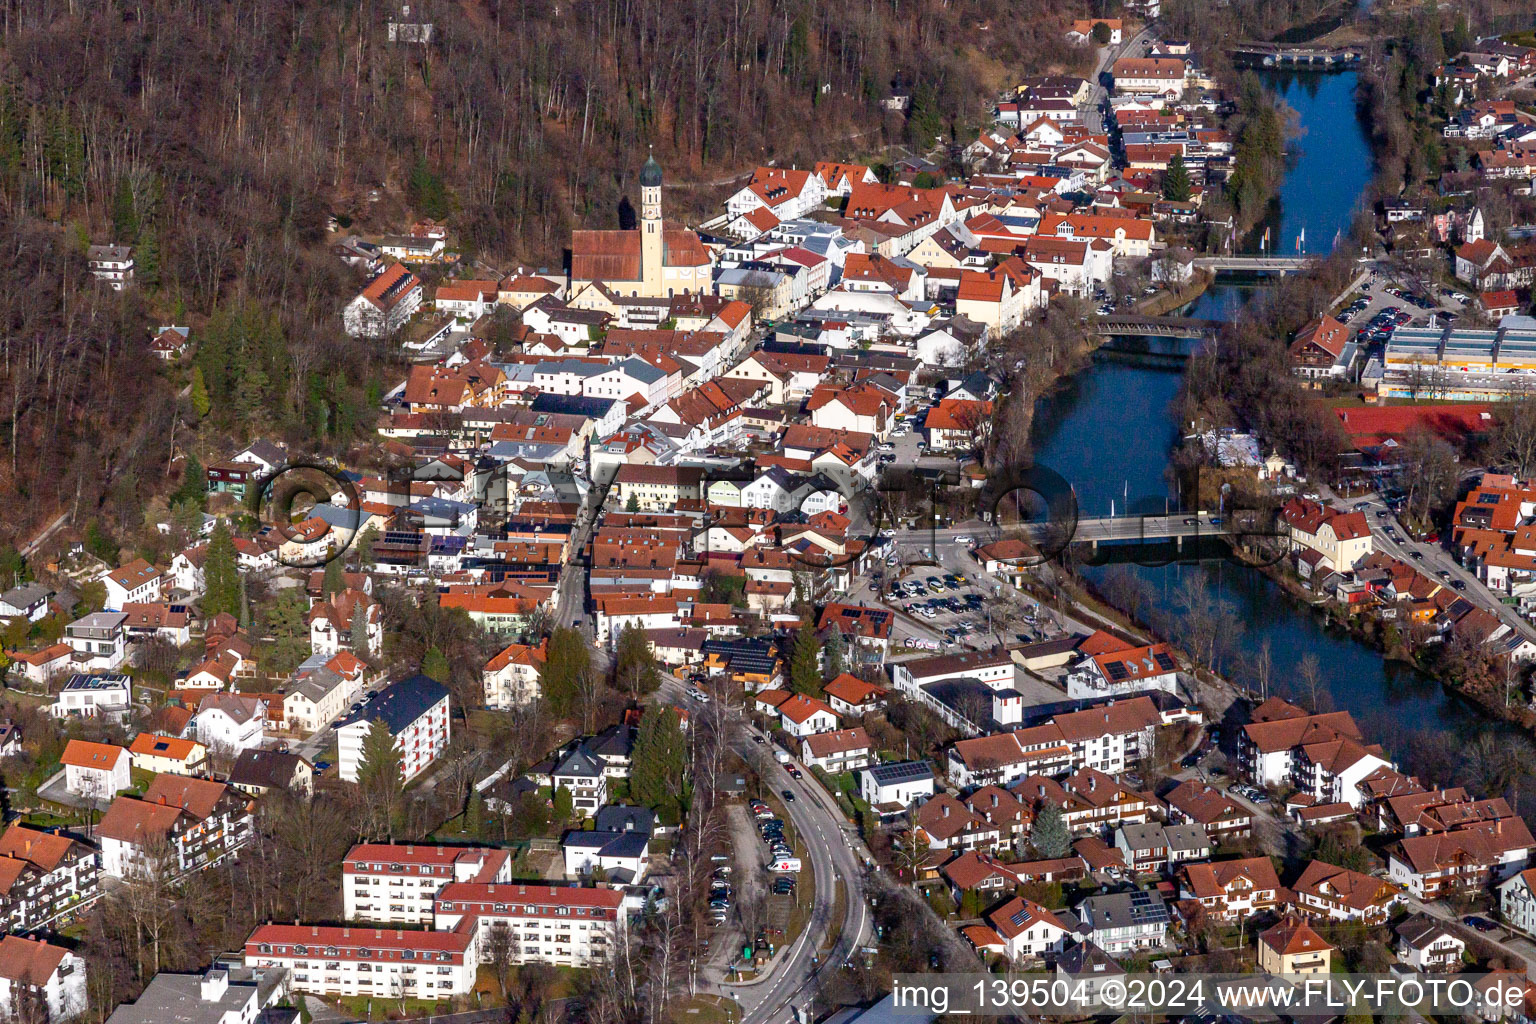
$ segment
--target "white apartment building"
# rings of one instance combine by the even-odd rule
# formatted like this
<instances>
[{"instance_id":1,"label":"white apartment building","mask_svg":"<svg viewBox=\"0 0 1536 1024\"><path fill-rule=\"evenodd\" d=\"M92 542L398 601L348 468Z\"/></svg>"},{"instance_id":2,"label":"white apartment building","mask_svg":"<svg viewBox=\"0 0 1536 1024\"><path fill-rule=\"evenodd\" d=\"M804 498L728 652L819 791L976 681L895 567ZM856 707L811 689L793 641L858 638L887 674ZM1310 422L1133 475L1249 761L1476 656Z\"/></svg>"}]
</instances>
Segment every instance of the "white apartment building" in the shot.
<instances>
[{"instance_id":1,"label":"white apartment building","mask_svg":"<svg viewBox=\"0 0 1536 1024\"><path fill-rule=\"evenodd\" d=\"M467 994L473 989L480 958L472 923L447 932L340 926L266 925L256 928L245 944L246 965L253 968L286 968L290 973L291 990L323 996L438 999Z\"/></svg>"},{"instance_id":2,"label":"white apartment building","mask_svg":"<svg viewBox=\"0 0 1536 1024\"><path fill-rule=\"evenodd\" d=\"M499 925L510 933L515 964L546 963L558 966L585 968L606 960L624 922L620 889L461 882L448 885L439 896L435 910L435 924L440 929L456 929L467 922L476 930L478 947L483 958L489 959L491 931Z\"/></svg>"},{"instance_id":3,"label":"white apartment building","mask_svg":"<svg viewBox=\"0 0 1536 1024\"><path fill-rule=\"evenodd\" d=\"M15 935L6 935L0 942L0 1018L19 1021L36 1019L29 1015L28 1001L35 996L46 1006L46 1020L50 1022L68 1020L86 1011L86 966L82 957L61 947Z\"/></svg>"},{"instance_id":4,"label":"white apartment building","mask_svg":"<svg viewBox=\"0 0 1536 1024\"><path fill-rule=\"evenodd\" d=\"M341 720L335 729L338 741L338 774L344 781L357 782L364 742L374 721L382 721L394 737L396 748L400 752L402 777L407 783L427 768L447 747L450 735L449 691L430 677L418 674L388 686L369 704Z\"/></svg>"},{"instance_id":5,"label":"white apartment building","mask_svg":"<svg viewBox=\"0 0 1536 1024\"><path fill-rule=\"evenodd\" d=\"M341 866L345 920L417 925L430 924L434 918L434 901L443 888L452 883L490 883L509 881L511 861L507 851L487 848L363 843L352 847Z\"/></svg>"}]
</instances>

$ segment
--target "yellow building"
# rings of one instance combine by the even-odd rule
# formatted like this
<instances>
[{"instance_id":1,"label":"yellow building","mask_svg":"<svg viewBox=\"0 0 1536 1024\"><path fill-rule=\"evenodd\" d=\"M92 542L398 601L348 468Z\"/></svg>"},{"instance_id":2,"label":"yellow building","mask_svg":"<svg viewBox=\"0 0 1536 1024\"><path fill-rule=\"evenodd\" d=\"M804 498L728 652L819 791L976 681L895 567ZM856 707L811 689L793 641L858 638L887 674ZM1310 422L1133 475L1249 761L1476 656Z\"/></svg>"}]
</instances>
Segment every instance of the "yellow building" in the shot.
<instances>
[{"instance_id":1,"label":"yellow building","mask_svg":"<svg viewBox=\"0 0 1536 1024\"><path fill-rule=\"evenodd\" d=\"M663 221L661 193L663 174L653 157L646 162L639 176L641 196L639 230L580 230L573 232L571 247L570 294L577 295L584 286L599 281L617 296L652 298L707 294L712 283L713 257L693 230L667 226Z\"/></svg>"},{"instance_id":2,"label":"yellow building","mask_svg":"<svg viewBox=\"0 0 1536 1024\"><path fill-rule=\"evenodd\" d=\"M1258 962L1261 971L1274 974L1326 974L1330 972L1333 947L1323 939L1301 917L1286 917L1258 937Z\"/></svg>"}]
</instances>

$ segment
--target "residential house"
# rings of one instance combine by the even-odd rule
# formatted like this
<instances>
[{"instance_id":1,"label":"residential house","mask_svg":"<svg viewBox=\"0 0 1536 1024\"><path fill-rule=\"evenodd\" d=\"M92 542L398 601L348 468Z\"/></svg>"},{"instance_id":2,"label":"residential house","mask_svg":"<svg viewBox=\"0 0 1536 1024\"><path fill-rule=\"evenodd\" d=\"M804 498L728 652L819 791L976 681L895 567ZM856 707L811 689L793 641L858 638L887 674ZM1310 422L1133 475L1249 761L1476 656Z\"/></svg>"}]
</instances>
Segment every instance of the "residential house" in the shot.
<instances>
[{"instance_id":1,"label":"residential house","mask_svg":"<svg viewBox=\"0 0 1536 1024\"><path fill-rule=\"evenodd\" d=\"M87 260L91 274L98 280L106 282L113 291L121 291L133 281L135 265L132 246L111 244L109 245L90 245L87 250Z\"/></svg>"},{"instance_id":2,"label":"residential house","mask_svg":"<svg viewBox=\"0 0 1536 1024\"><path fill-rule=\"evenodd\" d=\"M1402 899L1403 890L1399 885L1359 872L1314 860L1291 887L1295 894L1295 904L1302 912L1328 920L1361 921L1369 925L1384 924L1391 915L1392 910Z\"/></svg>"},{"instance_id":3,"label":"residential house","mask_svg":"<svg viewBox=\"0 0 1536 1024\"><path fill-rule=\"evenodd\" d=\"M540 677L546 658L547 642L542 642L537 646L513 643L504 648L487 662L482 672L486 707L499 710L507 710L526 705L537 699L541 691Z\"/></svg>"},{"instance_id":4,"label":"residential house","mask_svg":"<svg viewBox=\"0 0 1536 1024\"><path fill-rule=\"evenodd\" d=\"M550 772L552 791L565 790L571 795L573 809L587 816L593 816L608 800L608 774L602 761L581 746L577 746L562 757Z\"/></svg>"},{"instance_id":5,"label":"residential house","mask_svg":"<svg viewBox=\"0 0 1536 1024\"><path fill-rule=\"evenodd\" d=\"M49 603L53 593L47 586L36 582L29 582L14 586L0 595L0 619L12 620L19 618L35 623L48 615Z\"/></svg>"},{"instance_id":6,"label":"residential house","mask_svg":"<svg viewBox=\"0 0 1536 1024\"><path fill-rule=\"evenodd\" d=\"M1175 820L1202 825L1214 841L1219 843L1246 837L1251 833L1251 814L1223 792L1200 781L1191 779L1184 782L1163 797Z\"/></svg>"},{"instance_id":7,"label":"residential house","mask_svg":"<svg viewBox=\"0 0 1536 1024\"><path fill-rule=\"evenodd\" d=\"M931 765L926 761L905 761L877 764L860 771L860 795L872 808L904 811L915 801L933 796L935 792L935 778Z\"/></svg>"},{"instance_id":8,"label":"residential house","mask_svg":"<svg viewBox=\"0 0 1536 1024\"><path fill-rule=\"evenodd\" d=\"M90 672L111 672L123 666L127 659L126 614L118 611L91 612L65 626L65 640L75 652L73 661L74 667Z\"/></svg>"},{"instance_id":9,"label":"residential house","mask_svg":"<svg viewBox=\"0 0 1536 1024\"><path fill-rule=\"evenodd\" d=\"M1425 972L1458 970L1462 965L1467 942L1446 922L1421 912L1407 917L1395 927L1395 949L1400 960L1416 970Z\"/></svg>"},{"instance_id":10,"label":"residential house","mask_svg":"<svg viewBox=\"0 0 1536 1024\"><path fill-rule=\"evenodd\" d=\"M107 801L131 785L130 771L131 758L127 750L119 746L71 739L60 758L65 770L66 791L93 801Z\"/></svg>"},{"instance_id":11,"label":"residential house","mask_svg":"<svg viewBox=\"0 0 1536 1024\"><path fill-rule=\"evenodd\" d=\"M1017 964L1042 959L1046 954L1060 952L1069 931L1056 915L1042 906L1022 897L1016 897L989 914L987 920L1002 942L1004 953L1010 962Z\"/></svg>"},{"instance_id":12,"label":"residential house","mask_svg":"<svg viewBox=\"0 0 1536 1024\"><path fill-rule=\"evenodd\" d=\"M55 703L49 706L49 713L55 717L78 716L89 717L103 714L117 716L125 715L132 706L132 680L128 675L88 675L78 674L72 676L63 686Z\"/></svg>"},{"instance_id":13,"label":"residential house","mask_svg":"<svg viewBox=\"0 0 1536 1024\"><path fill-rule=\"evenodd\" d=\"M133 767L141 771L158 774L199 776L208 774L208 748L195 740L182 739L178 736L161 736L148 732L140 732L127 749Z\"/></svg>"},{"instance_id":14,"label":"residential house","mask_svg":"<svg viewBox=\"0 0 1536 1024\"><path fill-rule=\"evenodd\" d=\"M382 610L371 596L362 591L348 588L313 606L308 613L311 646L314 653L330 656L344 650L351 650L357 633L352 617L361 614L366 618L362 633L367 649L353 652L363 656L382 650L383 633Z\"/></svg>"},{"instance_id":15,"label":"residential house","mask_svg":"<svg viewBox=\"0 0 1536 1024\"><path fill-rule=\"evenodd\" d=\"M1161 948L1166 944L1166 933L1170 917L1167 905L1154 890L1131 889L1094 895L1075 906L1070 922L1063 915L1063 923L1070 923L1072 932L1080 939L1089 939L1113 957L1141 950Z\"/></svg>"},{"instance_id":16,"label":"residential house","mask_svg":"<svg viewBox=\"0 0 1536 1024\"><path fill-rule=\"evenodd\" d=\"M1267 855L1215 862L1185 863L1180 870L1180 897L1198 901L1203 913L1212 920L1230 922L1275 909L1281 902L1281 886L1273 864Z\"/></svg>"},{"instance_id":17,"label":"residential house","mask_svg":"<svg viewBox=\"0 0 1536 1024\"><path fill-rule=\"evenodd\" d=\"M1129 867L1137 872L1172 871L1179 863L1207 859L1211 853L1211 841L1200 825L1163 825L1151 822L1142 824L1123 824L1115 831L1115 846L1122 852Z\"/></svg>"},{"instance_id":18,"label":"residential house","mask_svg":"<svg viewBox=\"0 0 1536 1024\"><path fill-rule=\"evenodd\" d=\"M1282 507L1280 516L1289 534L1292 550L1298 552L1317 552L1322 567L1340 571L1350 570L1373 551L1373 538L1364 512L1341 510L1302 498L1293 498Z\"/></svg>"},{"instance_id":19,"label":"residential house","mask_svg":"<svg viewBox=\"0 0 1536 1024\"><path fill-rule=\"evenodd\" d=\"M1353 372L1359 353L1352 331L1333 317L1323 314L1304 325L1293 338L1289 350L1292 373L1308 382L1318 382L1329 379L1347 379Z\"/></svg>"},{"instance_id":20,"label":"residential house","mask_svg":"<svg viewBox=\"0 0 1536 1024\"><path fill-rule=\"evenodd\" d=\"M864 768L874 760L874 743L860 725L850 729L842 729L805 736L801 740L801 760L806 766L817 767L832 774Z\"/></svg>"},{"instance_id":21,"label":"residential house","mask_svg":"<svg viewBox=\"0 0 1536 1024\"><path fill-rule=\"evenodd\" d=\"M212 968L203 974L175 974L163 971L155 975L133 1003L121 1003L107 1019L109 1024L164 1024L173 1020L179 1024L245 1024L260 1020L263 1009L283 998L286 991L286 976L265 971L248 981L232 980L227 968Z\"/></svg>"},{"instance_id":22,"label":"residential house","mask_svg":"<svg viewBox=\"0 0 1536 1024\"><path fill-rule=\"evenodd\" d=\"M595 830L570 830L562 839L565 873L568 878L586 878L599 871L608 880L622 884L637 884L645 878L648 870L651 832L635 829L617 831Z\"/></svg>"},{"instance_id":23,"label":"residential house","mask_svg":"<svg viewBox=\"0 0 1536 1024\"><path fill-rule=\"evenodd\" d=\"M136 559L126 565L103 574L100 579L106 590L105 609L109 611L121 610L126 603L154 602L160 599L163 576L159 570L142 559Z\"/></svg>"},{"instance_id":24,"label":"residential house","mask_svg":"<svg viewBox=\"0 0 1536 1024\"><path fill-rule=\"evenodd\" d=\"M231 756L262 745L268 709L266 700L252 696L230 693L213 693L204 697L199 704L190 729L200 743L212 751Z\"/></svg>"},{"instance_id":25,"label":"residential house","mask_svg":"<svg viewBox=\"0 0 1536 1024\"><path fill-rule=\"evenodd\" d=\"M285 791L302 798L307 798L313 795L313 765L305 758L295 753L263 749L247 749L236 758L229 771L228 783L242 792L261 797L271 791Z\"/></svg>"},{"instance_id":26,"label":"residential house","mask_svg":"<svg viewBox=\"0 0 1536 1024\"><path fill-rule=\"evenodd\" d=\"M823 693L828 704L837 715L848 717L857 717L877 711L885 704L886 690L849 673L843 673L823 686Z\"/></svg>"},{"instance_id":27,"label":"residential house","mask_svg":"<svg viewBox=\"0 0 1536 1024\"><path fill-rule=\"evenodd\" d=\"M1275 975L1330 974L1333 947L1313 930L1303 917L1287 916L1258 936L1258 961L1260 972Z\"/></svg>"},{"instance_id":28,"label":"residential house","mask_svg":"<svg viewBox=\"0 0 1536 1024\"><path fill-rule=\"evenodd\" d=\"M1536 935L1536 868L1528 868L1506 879L1497 886L1501 920L1510 927L1530 935Z\"/></svg>"}]
</instances>

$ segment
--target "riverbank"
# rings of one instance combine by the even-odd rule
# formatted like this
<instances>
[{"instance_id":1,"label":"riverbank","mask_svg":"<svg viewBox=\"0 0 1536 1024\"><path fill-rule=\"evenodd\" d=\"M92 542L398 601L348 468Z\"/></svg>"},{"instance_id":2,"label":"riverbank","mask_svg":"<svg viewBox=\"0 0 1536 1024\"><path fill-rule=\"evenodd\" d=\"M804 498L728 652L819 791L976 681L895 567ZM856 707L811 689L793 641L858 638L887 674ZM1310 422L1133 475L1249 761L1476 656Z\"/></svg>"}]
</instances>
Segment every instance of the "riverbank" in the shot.
<instances>
[{"instance_id":1,"label":"riverbank","mask_svg":"<svg viewBox=\"0 0 1536 1024\"><path fill-rule=\"evenodd\" d=\"M1162 316L1170 313L1198 300L1207 290L1215 280L1215 272L1201 270L1194 272L1190 282L1178 289L1172 291L1165 289L1137 305L1137 314L1145 316Z\"/></svg>"},{"instance_id":2,"label":"riverbank","mask_svg":"<svg viewBox=\"0 0 1536 1024\"><path fill-rule=\"evenodd\" d=\"M1503 692L1485 682L1447 674L1428 662L1425 655L1435 653L1430 644L1422 644L1416 649L1410 647L1395 624L1367 617L1364 613L1338 615L1335 604L1319 598L1304 587L1295 573L1275 565L1262 567L1262 573L1289 596L1309 606L1326 628L1339 628L1354 641L1374 651L1384 660L1398 662L1441 684L1449 692L1477 706L1489 716L1530 732L1536 732L1536 712L1525 706L1507 704Z\"/></svg>"}]
</instances>

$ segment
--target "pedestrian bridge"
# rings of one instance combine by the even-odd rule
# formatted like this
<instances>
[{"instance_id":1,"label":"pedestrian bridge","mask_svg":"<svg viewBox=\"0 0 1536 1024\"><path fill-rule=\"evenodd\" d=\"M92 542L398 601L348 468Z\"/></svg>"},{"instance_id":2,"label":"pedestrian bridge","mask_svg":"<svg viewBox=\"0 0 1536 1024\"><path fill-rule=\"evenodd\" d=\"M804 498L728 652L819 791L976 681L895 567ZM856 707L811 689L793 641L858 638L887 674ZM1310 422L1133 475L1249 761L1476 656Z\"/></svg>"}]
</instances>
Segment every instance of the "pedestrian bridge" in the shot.
<instances>
[{"instance_id":1,"label":"pedestrian bridge","mask_svg":"<svg viewBox=\"0 0 1536 1024\"><path fill-rule=\"evenodd\" d=\"M1096 334L1110 336L1156 336L1197 339L1212 336L1222 327L1222 321L1168 316L1106 315L1097 318L1094 325Z\"/></svg>"},{"instance_id":2,"label":"pedestrian bridge","mask_svg":"<svg viewBox=\"0 0 1536 1024\"><path fill-rule=\"evenodd\" d=\"M1196 257L1192 262L1194 267L1216 272L1287 273L1302 270L1314 258L1307 256L1248 256L1234 255L1226 256Z\"/></svg>"}]
</instances>

